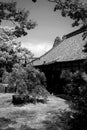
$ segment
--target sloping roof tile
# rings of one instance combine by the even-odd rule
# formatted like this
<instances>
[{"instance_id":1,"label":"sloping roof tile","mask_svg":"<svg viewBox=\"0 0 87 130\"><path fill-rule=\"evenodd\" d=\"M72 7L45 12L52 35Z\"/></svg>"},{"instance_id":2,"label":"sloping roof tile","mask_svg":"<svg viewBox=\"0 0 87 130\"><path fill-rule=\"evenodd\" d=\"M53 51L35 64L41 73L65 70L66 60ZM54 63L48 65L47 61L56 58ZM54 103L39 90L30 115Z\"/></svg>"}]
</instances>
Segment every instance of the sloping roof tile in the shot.
<instances>
[{"instance_id":1,"label":"sloping roof tile","mask_svg":"<svg viewBox=\"0 0 87 130\"><path fill-rule=\"evenodd\" d=\"M87 40L87 37L84 41L82 38L82 33L80 33L80 34L72 36L73 37L68 38L63 41L57 46L53 48L49 51L34 61L32 62L34 66L40 65L47 64L54 62L70 61L75 60L81 59L85 59L87 56L87 54L82 51L84 48L84 46Z\"/></svg>"}]
</instances>

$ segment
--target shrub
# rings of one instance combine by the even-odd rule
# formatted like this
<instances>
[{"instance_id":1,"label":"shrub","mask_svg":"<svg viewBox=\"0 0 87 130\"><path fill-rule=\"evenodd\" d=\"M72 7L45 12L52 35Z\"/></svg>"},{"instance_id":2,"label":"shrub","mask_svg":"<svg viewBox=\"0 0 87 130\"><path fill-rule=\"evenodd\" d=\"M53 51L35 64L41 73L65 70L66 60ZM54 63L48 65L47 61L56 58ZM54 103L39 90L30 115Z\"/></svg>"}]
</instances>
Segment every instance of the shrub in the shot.
<instances>
[{"instance_id":1,"label":"shrub","mask_svg":"<svg viewBox=\"0 0 87 130\"><path fill-rule=\"evenodd\" d=\"M8 80L9 80L10 73L9 73L6 71L4 71L2 77L2 83L7 84L8 84Z\"/></svg>"},{"instance_id":2,"label":"shrub","mask_svg":"<svg viewBox=\"0 0 87 130\"><path fill-rule=\"evenodd\" d=\"M13 97L13 101L14 100L16 101L18 96L18 101L19 100L21 100L21 98L25 96L26 97L28 95L32 95L33 99L34 102L37 99L35 98L40 96L44 97L43 99L44 101L47 97L48 91L47 93L46 86L46 79L44 73L39 71L40 70L33 68L35 67L30 66L24 67L20 66L16 66L14 67L9 79L9 91L16 92L17 96L17 97ZM23 98L23 102L27 102L25 101L26 99L28 103L29 102L27 98ZM31 100L30 97L29 100Z\"/></svg>"},{"instance_id":3,"label":"shrub","mask_svg":"<svg viewBox=\"0 0 87 130\"><path fill-rule=\"evenodd\" d=\"M86 97L87 93L87 84L86 77L87 77L86 73L78 71L75 72L69 75L69 78L66 77L66 76L62 78L65 78L66 82L68 79L68 81L64 87L64 89L65 93L71 97L72 103L73 101L75 108L76 106L78 110L79 109L83 107L87 106L87 103L83 101L86 101L87 99L86 100L87 95Z\"/></svg>"},{"instance_id":4,"label":"shrub","mask_svg":"<svg viewBox=\"0 0 87 130\"><path fill-rule=\"evenodd\" d=\"M26 79L26 71L20 66L16 67L18 68L14 67L12 72L10 76L9 77L8 85L9 83L8 87L9 86L8 90L10 91L8 92L17 92L22 93L18 91L24 91L26 88L26 84L24 80L25 77Z\"/></svg>"},{"instance_id":5,"label":"shrub","mask_svg":"<svg viewBox=\"0 0 87 130\"><path fill-rule=\"evenodd\" d=\"M31 66L28 66L24 69L26 69L27 77L26 82L28 89L28 91L31 91L37 87L35 86L41 85L39 86L44 86L45 89L46 87L46 78L43 72L41 72L37 69L35 69L35 68Z\"/></svg>"},{"instance_id":6,"label":"shrub","mask_svg":"<svg viewBox=\"0 0 87 130\"><path fill-rule=\"evenodd\" d=\"M69 82L68 81L64 88L67 95L69 95L71 98L72 103L71 108L75 108L73 109L76 110L76 113L71 113L70 116L69 113L65 113L65 117L63 117L64 122L66 126L70 126L65 130L78 130L76 129L83 130L87 130L87 122L86 124L87 120L87 74L85 72L77 71L73 73L71 73L73 74L68 76L70 76L69 79L70 79ZM68 118L66 121L67 114L68 116L69 114ZM66 81L68 80L66 79L68 78L64 77ZM71 114L73 115L72 117L74 118L71 118Z\"/></svg>"}]
</instances>

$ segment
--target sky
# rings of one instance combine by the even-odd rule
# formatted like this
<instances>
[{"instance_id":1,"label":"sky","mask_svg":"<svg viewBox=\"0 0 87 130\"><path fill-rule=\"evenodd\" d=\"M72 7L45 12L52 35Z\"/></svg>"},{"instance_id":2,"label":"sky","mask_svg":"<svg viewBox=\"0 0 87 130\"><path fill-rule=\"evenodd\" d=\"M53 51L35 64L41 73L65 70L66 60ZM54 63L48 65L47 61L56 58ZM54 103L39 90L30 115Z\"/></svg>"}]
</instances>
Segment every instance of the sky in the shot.
<instances>
[{"instance_id":1,"label":"sky","mask_svg":"<svg viewBox=\"0 0 87 130\"><path fill-rule=\"evenodd\" d=\"M31 20L36 21L37 25L34 29L28 31L28 35L19 39L20 42L21 40L22 46L27 48L33 53L35 57L38 57L42 55L48 51L48 50L52 48L55 38L58 36L62 37L62 36L71 32L76 29L71 27L72 20L68 18L63 18L60 13L60 11L55 12L53 11L55 4L50 2L47 1L49 0L37 0L37 2L35 3L32 2L32 0L16 0L19 8L24 8L30 12L29 17Z\"/></svg>"}]
</instances>

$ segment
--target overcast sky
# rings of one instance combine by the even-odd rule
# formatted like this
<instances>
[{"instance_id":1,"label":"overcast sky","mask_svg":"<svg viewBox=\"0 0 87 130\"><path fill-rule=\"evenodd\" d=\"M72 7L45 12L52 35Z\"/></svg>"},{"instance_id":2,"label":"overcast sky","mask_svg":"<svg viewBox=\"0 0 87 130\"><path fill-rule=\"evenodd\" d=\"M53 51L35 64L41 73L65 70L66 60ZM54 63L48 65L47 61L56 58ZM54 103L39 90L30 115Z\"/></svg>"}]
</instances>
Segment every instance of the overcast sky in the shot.
<instances>
[{"instance_id":1,"label":"overcast sky","mask_svg":"<svg viewBox=\"0 0 87 130\"><path fill-rule=\"evenodd\" d=\"M32 0L16 0L18 4L18 7L23 8L24 8L30 11L30 15L29 16L32 20L37 21L35 22L39 25L35 27L35 29L30 30L27 36L24 37L20 39L22 43L22 46L26 47L34 53L35 57L36 57L40 56L46 52L50 49L51 49L54 41L57 36L58 36L62 37L65 33L66 34L71 32L76 29L74 28L72 28L71 25L72 21L68 18L63 18L60 13L59 11L55 12L53 11L55 4L47 1L48 0L39 0L35 3L32 2Z\"/></svg>"}]
</instances>

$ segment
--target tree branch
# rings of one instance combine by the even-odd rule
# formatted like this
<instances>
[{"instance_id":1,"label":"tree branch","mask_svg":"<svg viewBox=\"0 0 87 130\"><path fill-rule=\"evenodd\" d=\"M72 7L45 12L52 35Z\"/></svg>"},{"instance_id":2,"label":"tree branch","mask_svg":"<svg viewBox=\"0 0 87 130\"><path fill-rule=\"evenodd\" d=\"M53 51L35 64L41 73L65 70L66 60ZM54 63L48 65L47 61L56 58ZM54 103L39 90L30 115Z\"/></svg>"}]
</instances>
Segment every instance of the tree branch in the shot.
<instances>
[{"instance_id":1,"label":"tree branch","mask_svg":"<svg viewBox=\"0 0 87 130\"><path fill-rule=\"evenodd\" d=\"M17 26L15 22L13 21L15 20L9 19L9 21L10 21L16 26Z\"/></svg>"}]
</instances>

